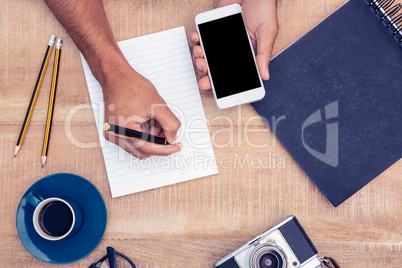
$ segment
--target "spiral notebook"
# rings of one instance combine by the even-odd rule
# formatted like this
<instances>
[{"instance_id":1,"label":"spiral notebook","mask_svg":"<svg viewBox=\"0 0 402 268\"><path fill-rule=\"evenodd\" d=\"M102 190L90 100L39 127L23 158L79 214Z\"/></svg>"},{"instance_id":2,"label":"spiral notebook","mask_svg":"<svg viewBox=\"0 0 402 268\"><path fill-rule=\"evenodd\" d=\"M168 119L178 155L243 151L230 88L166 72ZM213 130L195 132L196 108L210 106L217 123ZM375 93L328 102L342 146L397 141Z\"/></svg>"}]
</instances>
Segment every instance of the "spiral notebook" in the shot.
<instances>
[{"instance_id":1,"label":"spiral notebook","mask_svg":"<svg viewBox=\"0 0 402 268\"><path fill-rule=\"evenodd\" d=\"M317 26L275 57L270 64L271 79L265 82L266 97L252 106L262 116L274 133L309 177L318 187L332 205L337 206L343 202L401 158L402 146L402 31L401 5L392 5L392 1L378 1L350 0Z\"/></svg>"}]
</instances>

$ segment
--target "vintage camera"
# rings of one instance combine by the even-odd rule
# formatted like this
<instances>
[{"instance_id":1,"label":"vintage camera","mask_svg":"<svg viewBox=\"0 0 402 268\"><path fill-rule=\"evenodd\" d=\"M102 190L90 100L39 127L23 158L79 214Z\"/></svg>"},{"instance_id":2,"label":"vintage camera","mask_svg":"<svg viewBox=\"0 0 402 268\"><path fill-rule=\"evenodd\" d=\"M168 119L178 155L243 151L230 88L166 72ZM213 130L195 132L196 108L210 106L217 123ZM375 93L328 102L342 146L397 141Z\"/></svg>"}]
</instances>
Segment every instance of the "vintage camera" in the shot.
<instances>
[{"instance_id":1,"label":"vintage camera","mask_svg":"<svg viewBox=\"0 0 402 268\"><path fill-rule=\"evenodd\" d=\"M217 268L318 268L322 268L321 261L317 254L317 250L298 221L295 216L290 216L273 227L269 230L259 235L222 259L216 265Z\"/></svg>"}]
</instances>

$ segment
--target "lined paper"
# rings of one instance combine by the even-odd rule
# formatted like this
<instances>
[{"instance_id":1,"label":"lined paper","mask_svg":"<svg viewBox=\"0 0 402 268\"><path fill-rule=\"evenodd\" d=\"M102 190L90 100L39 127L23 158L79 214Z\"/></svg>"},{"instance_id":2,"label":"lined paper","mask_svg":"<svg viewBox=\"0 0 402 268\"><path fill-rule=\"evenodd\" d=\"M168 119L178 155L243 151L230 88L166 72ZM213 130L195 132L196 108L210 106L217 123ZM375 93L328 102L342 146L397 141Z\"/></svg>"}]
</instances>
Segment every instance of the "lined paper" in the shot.
<instances>
[{"instance_id":1,"label":"lined paper","mask_svg":"<svg viewBox=\"0 0 402 268\"><path fill-rule=\"evenodd\" d=\"M181 126L176 139L184 144L181 152L168 156L153 156L144 160L139 160L111 142L106 141L103 135L104 111L103 95L101 87L92 74L87 63L81 54L82 61L99 137L111 190L112 198L185 181L218 173L215 157L211 142L205 115L194 71L184 27L174 29L118 42L120 48L130 64L133 68L153 83L161 96L181 122Z\"/></svg>"}]
</instances>

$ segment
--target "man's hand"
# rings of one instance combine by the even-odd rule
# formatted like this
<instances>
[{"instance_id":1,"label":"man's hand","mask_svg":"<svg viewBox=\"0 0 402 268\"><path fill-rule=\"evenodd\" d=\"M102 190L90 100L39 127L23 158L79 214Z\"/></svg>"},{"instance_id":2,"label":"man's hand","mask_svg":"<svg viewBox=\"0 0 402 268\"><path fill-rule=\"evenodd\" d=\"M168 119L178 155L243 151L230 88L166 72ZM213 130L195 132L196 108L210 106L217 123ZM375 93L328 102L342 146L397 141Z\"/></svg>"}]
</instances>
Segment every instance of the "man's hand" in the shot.
<instances>
[{"instance_id":1,"label":"man's hand","mask_svg":"<svg viewBox=\"0 0 402 268\"><path fill-rule=\"evenodd\" d=\"M180 122L167 106L156 90L152 83L130 67L120 69L120 73L109 75L107 81L102 85L104 93L105 111L105 122L147 133L154 135L165 137L169 143L175 144L176 134L180 126ZM152 155L168 155L180 151L180 146L176 145L160 145L136 139L127 139L108 134L104 131L104 135L107 140L116 144L140 159L144 159Z\"/></svg>"},{"instance_id":2,"label":"man's hand","mask_svg":"<svg viewBox=\"0 0 402 268\"><path fill-rule=\"evenodd\" d=\"M269 72L268 68L270 60L272 56L272 52L278 31L277 8L277 0L220 0L215 7L222 7L231 4L237 3L242 5L244 20L253 45L254 50L256 54L257 65L262 79L267 80L269 79ZM192 32L190 35L190 44L193 48L193 53L198 73L201 77L198 83L200 89L204 90L211 89L211 84L205 59L203 50L199 44L199 36L197 32ZM230 40L228 40L228 45L230 45Z\"/></svg>"},{"instance_id":3,"label":"man's hand","mask_svg":"<svg viewBox=\"0 0 402 268\"><path fill-rule=\"evenodd\" d=\"M105 122L140 131L145 131L150 134L162 136L166 138L169 143L174 143L176 133L180 126L180 122L167 106L163 99L159 95L152 83L138 73L130 66L119 48L108 23L104 9L100 0L70 0L66 1L52 0L45 0L51 10L70 35L86 59L94 76L101 84L104 96L105 108ZM120 146L133 155L141 159L154 155L168 155L180 151L180 147L176 145L165 146L132 139L119 138L105 133L106 139Z\"/></svg>"}]
</instances>

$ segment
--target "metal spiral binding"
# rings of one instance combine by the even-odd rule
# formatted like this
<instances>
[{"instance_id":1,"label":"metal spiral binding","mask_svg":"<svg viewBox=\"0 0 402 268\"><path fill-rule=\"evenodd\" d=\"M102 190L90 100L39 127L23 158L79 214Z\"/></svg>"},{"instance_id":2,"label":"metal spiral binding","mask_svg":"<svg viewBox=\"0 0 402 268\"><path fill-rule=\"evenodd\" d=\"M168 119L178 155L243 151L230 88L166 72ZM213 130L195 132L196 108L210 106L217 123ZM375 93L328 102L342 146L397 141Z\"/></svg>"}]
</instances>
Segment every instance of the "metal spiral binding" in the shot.
<instances>
[{"instance_id":1,"label":"metal spiral binding","mask_svg":"<svg viewBox=\"0 0 402 268\"><path fill-rule=\"evenodd\" d=\"M380 11L381 15L380 18L392 32L397 39L402 45L402 13L398 14L402 8L402 4L394 4L395 0L370 0L369 5L374 11L377 15ZM399 34L399 37L396 36Z\"/></svg>"},{"instance_id":2,"label":"metal spiral binding","mask_svg":"<svg viewBox=\"0 0 402 268\"><path fill-rule=\"evenodd\" d=\"M387 13L383 15L381 16L381 20L384 21L387 16L386 15L386 14L390 17L391 17L398 13L398 12L402 7L399 3L398 5L395 5L389 9Z\"/></svg>"}]
</instances>

